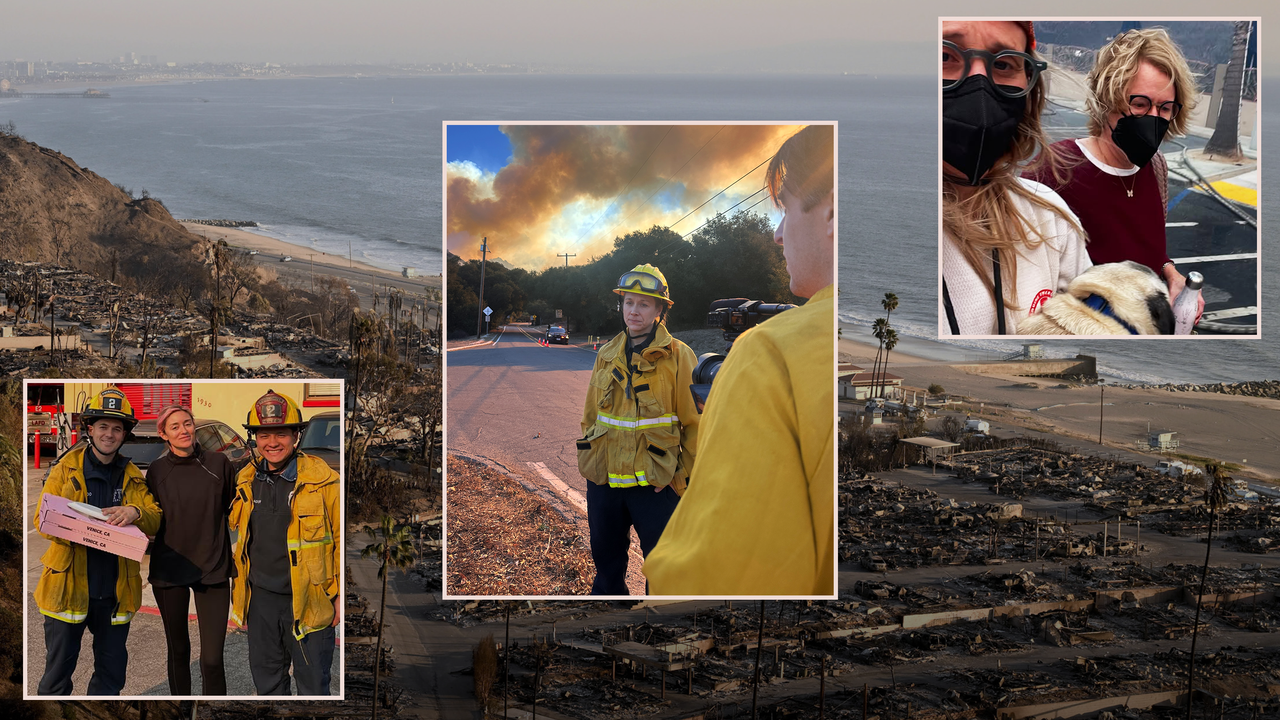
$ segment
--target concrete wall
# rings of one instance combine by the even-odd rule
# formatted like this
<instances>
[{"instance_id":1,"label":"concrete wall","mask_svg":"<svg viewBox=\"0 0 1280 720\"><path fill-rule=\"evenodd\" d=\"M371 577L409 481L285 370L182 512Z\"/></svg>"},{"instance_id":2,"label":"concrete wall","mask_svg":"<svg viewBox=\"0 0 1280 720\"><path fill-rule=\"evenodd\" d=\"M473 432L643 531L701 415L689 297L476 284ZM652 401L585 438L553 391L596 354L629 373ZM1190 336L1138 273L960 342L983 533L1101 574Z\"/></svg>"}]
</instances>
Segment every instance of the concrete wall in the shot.
<instances>
[{"instance_id":1,"label":"concrete wall","mask_svg":"<svg viewBox=\"0 0 1280 720\"><path fill-rule=\"evenodd\" d=\"M1151 606L1173 602L1182 602L1184 594L1183 587L1154 586L1150 587L1129 588L1110 590L1102 590L1096 591L1096 601L1099 611L1117 606L1122 602L1125 594L1130 593L1144 606Z\"/></svg>"},{"instance_id":2,"label":"concrete wall","mask_svg":"<svg viewBox=\"0 0 1280 720\"><path fill-rule=\"evenodd\" d=\"M50 340L49 335L25 336L0 337L0 349L15 350L29 350L37 348L48 348ZM78 335L61 335L55 336L55 340L57 349L79 349L82 345L82 338Z\"/></svg>"},{"instance_id":3,"label":"concrete wall","mask_svg":"<svg viewBox=\"0 0 1280 720\"><path fill-rule=\"evenodd\" d=\"M1178 691L1118 696L1107 698L1082 700L1036 705L1015 706L997 709L997 720L1066 720L1094 718L1103 711L1122 709L1146 709L1154 707L1176 707L1185 704L1185 694Z\"/></svg>"},{"instance_id":4,"label":"concrete wall","mask_svg":"<svg viewBox=\"0 0 1280 720\"><path fill-rule=\"evenodd\" d=\"M1024 376L1031 377L1074 375L1075 376L1096 377L1096 357L1080 355L1073 359L1049 359L965 364L952 366L960 369L983 374Z\"/></svg>"},{"instance_id":5,"label":"concrete wall","mask_svg":"<svg viewBox=\"0 0 1280 720\"><path fill-rule=\"evenodd\" d=\"M908 615L903 617L902 628L907 629L945 625L960 621L986 621L997 618L1032 616L1048 612L1063 610L1077 612L1091 609L1094 604L1092 600L1075 600L1070 601L1031 603L951 611L935 613Z\"/></svg>"}]
</instances>

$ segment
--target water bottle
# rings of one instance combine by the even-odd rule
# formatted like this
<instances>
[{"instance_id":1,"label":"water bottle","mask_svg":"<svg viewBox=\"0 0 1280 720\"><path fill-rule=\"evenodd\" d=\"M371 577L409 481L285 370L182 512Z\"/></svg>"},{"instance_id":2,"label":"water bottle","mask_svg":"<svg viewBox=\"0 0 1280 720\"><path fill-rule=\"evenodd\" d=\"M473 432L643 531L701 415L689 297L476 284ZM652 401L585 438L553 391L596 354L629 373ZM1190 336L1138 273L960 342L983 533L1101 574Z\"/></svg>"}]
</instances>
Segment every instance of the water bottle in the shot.
<instances>
[{"instance_id":1,"label":"water bottle","mask_svg":"<svg viewBox=\"0 0 1280 720\"><path fill-rule=\"evenodd\" d=\"M1173 311L1175 319L1175 335L1190 335L1195 323L1200 290L1203 284L1203 277L1201 273L1193 271L1187 274L1185 286L1176 299L1173 305Z\"/></svg>"}]
</instances>

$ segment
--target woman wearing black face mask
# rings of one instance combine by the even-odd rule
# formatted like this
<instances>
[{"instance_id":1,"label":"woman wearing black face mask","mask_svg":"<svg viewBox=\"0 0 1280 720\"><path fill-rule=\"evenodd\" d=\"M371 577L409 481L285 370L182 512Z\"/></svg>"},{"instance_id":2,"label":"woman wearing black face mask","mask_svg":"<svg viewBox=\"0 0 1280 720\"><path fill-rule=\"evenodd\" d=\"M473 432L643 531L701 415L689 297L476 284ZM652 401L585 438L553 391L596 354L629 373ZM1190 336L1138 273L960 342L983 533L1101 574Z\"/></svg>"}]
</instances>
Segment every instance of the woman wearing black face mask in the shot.
<instances>
[{"instance_id":1,"label":"woman wearing black face mask","mask_svg":"<svg viewBox=\"0 0 1280 720\"><path fill-rule=\"evenodd\" d=\"M942 179L943 215L942 261L944 317L940 318L941 334L966 335L1014 334L1019 322L1090 266L1080 225L1061 198L1044 184L1018 177L1025 168L1051 165L1057 156L1039 151L1049 144L1039 121L1048 95L1041 72L1048 66L1035 55L1034 27L1027 21L944 21L941 54L943 121L943 156Z\"/></svg>"},{"instance_id":2,"label":"woman wearing black face mask","mask_svg":"<svg viewBox=\"0 0 1280 720\"><path fill-rule=\"evenodd\" d=\"M1163 28L1124 31L1099 51L1088 77L1090 96L1087 101L1089 138L1057 142L1052 148L1074 167L1064 178L1054 178L1040 171L1034 178L1056 189L1077 215L1090 238L1089 253L1094 264L1131 260L1148 266L1166 281L1172 301L1185 285L1185 279L1168 256L1166 247L1167 167L1158 147L1167 136L1183 134L1198 94L1185 58ZM1203 311L1204 299L1200 297L1198 314Z\"/></svg>"}]
</instances>

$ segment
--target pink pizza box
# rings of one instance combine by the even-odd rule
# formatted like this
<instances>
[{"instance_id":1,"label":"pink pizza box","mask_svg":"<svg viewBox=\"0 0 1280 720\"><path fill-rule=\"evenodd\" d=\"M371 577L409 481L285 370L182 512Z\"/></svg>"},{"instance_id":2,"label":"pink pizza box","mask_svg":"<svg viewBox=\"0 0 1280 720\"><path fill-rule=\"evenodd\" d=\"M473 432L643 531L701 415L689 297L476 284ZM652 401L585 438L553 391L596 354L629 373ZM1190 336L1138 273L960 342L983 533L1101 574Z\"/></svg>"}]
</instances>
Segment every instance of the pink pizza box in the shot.
<instances>
[{"instance_id":1,"label":"pink pizza box","mask_svg":"<svg viewBox=\"0 0 1280 720\"><path fill-rule=\"evenodd\" d=\"M145 554L149 541L147 535L134 525L115 526L82 514L71 508L69 499L44 492L40 507L39 528L42 533L125 557L140 562Z\"/></svg>"}]
</instances>

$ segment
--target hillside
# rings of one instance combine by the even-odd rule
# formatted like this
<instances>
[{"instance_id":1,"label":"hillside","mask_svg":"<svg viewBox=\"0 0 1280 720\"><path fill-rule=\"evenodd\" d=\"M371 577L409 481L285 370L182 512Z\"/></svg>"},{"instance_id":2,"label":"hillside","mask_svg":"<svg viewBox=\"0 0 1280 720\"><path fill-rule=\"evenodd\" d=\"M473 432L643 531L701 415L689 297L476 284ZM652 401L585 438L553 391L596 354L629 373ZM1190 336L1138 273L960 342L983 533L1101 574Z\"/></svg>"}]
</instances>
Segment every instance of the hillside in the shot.
<instances>
[{"instance_id":1,"label":"hillside","mask_svg":"<svg viewBox=\"0 0 1280 720\"><path fill-rule=\"evenodd\" d=\"M110 279L114 274L134 278L153 273L159 275L171 269L175 254L184 253L197 260L203 241L177 223L157 198L134 198L91 170L79 166L73 159L0 129L0 256L21 260L55 262Z\"/></svg>"}]
</instances>

